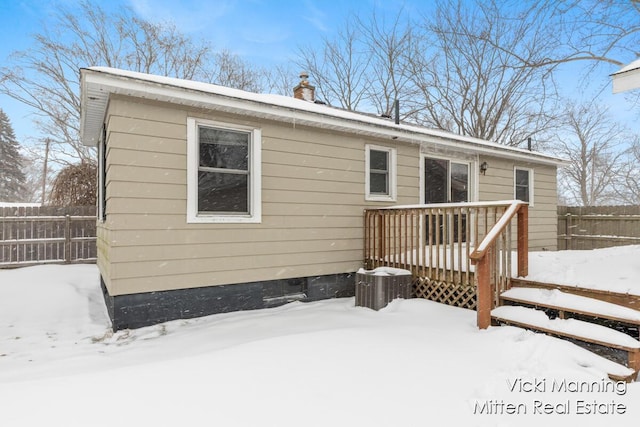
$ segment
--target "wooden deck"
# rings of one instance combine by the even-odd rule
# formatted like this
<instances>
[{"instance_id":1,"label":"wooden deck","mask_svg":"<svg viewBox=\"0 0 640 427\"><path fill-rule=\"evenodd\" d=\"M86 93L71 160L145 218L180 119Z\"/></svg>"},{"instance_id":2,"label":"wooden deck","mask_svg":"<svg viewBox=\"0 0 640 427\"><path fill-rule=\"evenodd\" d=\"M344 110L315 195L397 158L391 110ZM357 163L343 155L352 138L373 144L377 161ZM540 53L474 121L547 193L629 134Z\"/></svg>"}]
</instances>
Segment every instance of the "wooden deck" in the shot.
<instances>
[{"instance_id":1,"label":"wooden deck","mask_svg":"<svg viewBox=\"0 0 640 427\"><path fill-rule=\"evenodd\" d=\"M404 206L365 210L364 251L366 268L387 266L411 270L414 275L414 291L416 296L456 306L479 310L479 323L487 327L490 323L490 309L499 303L499 293L509 288L511 279L513 250L517 249L516 258L518 275L525 275L528 256L527 239L528 210L526 204L518 201L500 201L496 202L462 203Z\"/></svg>"},{"instance_id":2,"label":"wooden deck","mask_svg":"<svg viewBox=\"0 0 640 427\"><path fill-rule=\"evenodd\" d=\"M626 354L623 361L611 359L627 366L629 375L614 374L611 379L630 381L636 379L640 368L640 346L637 320L621 319L596 310L604 304L590 303L591 310L582 310L571 304L546 306L539 299L515 300L506 294L514 285L561 290L586 299L593 298L634 311L640 309L640 298L607 292L525 281L528 271L528 205L518 201L405 206L364 210L364 262L367 269L383 266L401 268L411 271L414 277L414 295L450 305L477 310L477 326L483 330L493 324L509 324L582 343L622 351ZM603 319L632 327L632 331L618 332L598 323ZM550 309L560 313L559 319L550 319L544 310ZM573 315L581 317L564 323L564 317ZM514 304L519 307L500 307L505 304ZM581 325L574 331L570 326L575 324ZM562 300L574 301L578 299L567 297Z\"/></svg>"}]
</instances>

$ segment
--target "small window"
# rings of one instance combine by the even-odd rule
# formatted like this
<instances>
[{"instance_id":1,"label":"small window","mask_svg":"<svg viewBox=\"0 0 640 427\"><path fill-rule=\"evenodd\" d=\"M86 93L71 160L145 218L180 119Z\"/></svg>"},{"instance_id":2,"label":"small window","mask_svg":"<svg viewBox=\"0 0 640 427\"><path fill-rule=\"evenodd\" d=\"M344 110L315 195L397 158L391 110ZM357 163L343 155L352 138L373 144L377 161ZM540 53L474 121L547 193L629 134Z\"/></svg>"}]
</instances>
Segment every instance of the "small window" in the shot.
<instances>
[{"instance_id":1,"label":"small window","mask_svg":"<svg viewBox=\"0 0 640 427\"><path fill-rule=\"evenodd\" d=\"M515 168L514 175L514 195L515 199L519 200L533 204L533 171L529 169Z\"/></svg>"},{"instance_id":2,"label":"small window","mask_svg":"<svg viewBox=\"0 0 640 427\"><path fill-rule=\"evenodd\" d=\"M188 222L260 222L260 130L232 126L202 120L188 119Z\"/></svg>"},{"instance_id":3,"label":"small window","mask_svg":"<svg viewBox=\"0 0 640 427\"><path fill-rule=\"evenodd\" d=\"M396 150L392 148L368 145L366 147L366 171L365 184L366 200L395 201L396 197L395 178L396 156Z\"/></svg>"}]
</instances>

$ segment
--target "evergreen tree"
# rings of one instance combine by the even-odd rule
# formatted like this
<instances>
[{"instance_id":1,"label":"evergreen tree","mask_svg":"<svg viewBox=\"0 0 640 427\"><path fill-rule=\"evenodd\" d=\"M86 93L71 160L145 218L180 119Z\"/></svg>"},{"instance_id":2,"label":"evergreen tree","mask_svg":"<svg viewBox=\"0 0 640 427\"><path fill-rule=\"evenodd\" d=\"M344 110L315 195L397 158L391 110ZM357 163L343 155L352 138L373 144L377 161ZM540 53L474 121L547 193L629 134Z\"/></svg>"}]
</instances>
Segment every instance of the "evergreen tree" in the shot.
<instances>
[{"instance_id":1,"label":"evergreen tree","mask_svg":"<svg viewBox=\"0 0 640 427\"><path fill-rule=\"evenodd\" d=\"M0 201L11 202L21 202L25 191L25 175L22 169L23 165L23 158L19 151L19 145L16 139L15 134L9 119L2 109L0 109Z\"/></svg>"}]
</instances>

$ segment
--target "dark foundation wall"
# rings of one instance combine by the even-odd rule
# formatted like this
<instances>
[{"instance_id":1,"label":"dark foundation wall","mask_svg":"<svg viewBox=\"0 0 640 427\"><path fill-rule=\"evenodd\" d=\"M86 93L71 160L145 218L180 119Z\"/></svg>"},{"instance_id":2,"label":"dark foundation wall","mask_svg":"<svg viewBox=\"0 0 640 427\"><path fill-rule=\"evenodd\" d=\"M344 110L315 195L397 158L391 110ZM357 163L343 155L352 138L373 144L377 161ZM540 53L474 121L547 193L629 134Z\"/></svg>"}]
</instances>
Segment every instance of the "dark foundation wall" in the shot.
<instances>
[{"instance_id":1,"label":"dark foundation wall","mask_svg":"<svg viewBox=\"0 0 640 427\"><path fill-rule=\"evenodd\" d=\"M331 298L353 296L355 287L355 273L340 274L257 282L135 294L110 296L101 277L101 284L104 298L114 331L144 327L172 320L192 318L235 311L260 309L278 306L296 300L307 302Z\"/></svg>"}]
</instances>

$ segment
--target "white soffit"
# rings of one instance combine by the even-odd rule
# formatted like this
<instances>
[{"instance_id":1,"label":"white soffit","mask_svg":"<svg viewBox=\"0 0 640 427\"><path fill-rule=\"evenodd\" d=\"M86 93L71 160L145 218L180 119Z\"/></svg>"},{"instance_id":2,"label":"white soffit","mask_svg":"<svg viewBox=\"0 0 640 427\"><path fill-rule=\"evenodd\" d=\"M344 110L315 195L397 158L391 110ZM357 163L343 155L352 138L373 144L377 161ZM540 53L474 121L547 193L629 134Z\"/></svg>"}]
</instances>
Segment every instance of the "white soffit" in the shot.
<instances>
[{"instance_id":1,"label":"white soffit","mask_svg":"<svg viewBox=\"0 0 640 427\"><path fill-rule=\"evenodd\" d=\"M402 124L397 126L390 120L334 108L284 96L257 94L215 85L100 67L81 69L81 141L88 146L97 146L110 94L119 94L224 112L290 123L340 131L379 138L385 138L417 144L428 142L456 149L544 164L563 165L565 161L552 156L437 130Z\"/></svg>"}]
</instances>

